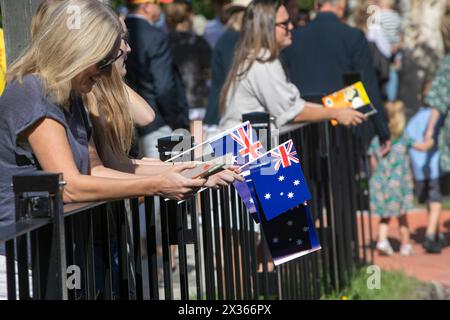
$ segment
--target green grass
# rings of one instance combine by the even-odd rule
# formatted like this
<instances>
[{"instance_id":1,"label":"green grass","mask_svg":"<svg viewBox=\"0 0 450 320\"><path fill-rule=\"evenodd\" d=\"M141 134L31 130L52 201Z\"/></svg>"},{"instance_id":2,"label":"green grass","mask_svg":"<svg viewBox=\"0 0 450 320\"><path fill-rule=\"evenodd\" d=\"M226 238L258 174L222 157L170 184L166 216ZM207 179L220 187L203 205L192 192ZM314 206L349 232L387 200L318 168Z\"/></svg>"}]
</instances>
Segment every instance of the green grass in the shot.
<instances>
[{"instance_id":1,"label":"green grass","mask_svg":"<svg viewBox=\"0 0 450 320\"><path fill-rule=\"evenodd\" d=\"M448 200L444 202L443 205L443 209L446 210L450 210L450 200Z\"/></svg>"},{"instance_id":2,"label":"green grass","mask_svg":"<svg viewBox=\"0 0 450 320\"><path fill-rule=\"evenodd\" d=\"M407 276L402 271L381 271L381 284L380 289L369 289L367 285L367 280L373 274L369 273L366 273L366 268L362 268L353 278L350 286L339 293L334 293L329 296L322 297L322 299L329 300L408 300L417 299L418 290L424 284L415 278Z\"/></svg>"}]
</instances>

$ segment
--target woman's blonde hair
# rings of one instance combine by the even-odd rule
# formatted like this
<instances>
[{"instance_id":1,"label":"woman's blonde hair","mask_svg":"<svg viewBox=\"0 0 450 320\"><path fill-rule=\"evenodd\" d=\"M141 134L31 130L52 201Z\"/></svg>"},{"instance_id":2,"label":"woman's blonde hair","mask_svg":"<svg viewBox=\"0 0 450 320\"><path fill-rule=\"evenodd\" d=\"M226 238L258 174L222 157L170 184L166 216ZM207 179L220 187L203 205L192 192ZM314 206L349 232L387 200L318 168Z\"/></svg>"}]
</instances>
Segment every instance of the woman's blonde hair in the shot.
<instances>
[{"instance_id":1,"label":"woman's blonde hair","mask_svg":"<svg viewBox=\"0 0 450 320\"><path fill-rule=\"evenodd\" d=\"M89 111L94 131L94 140L100 158L105 161L108 154L107 147L120 159L126 158L131 146L134 126L129 106L130 102L127 95L123 80L117 67L113 65L111 77L104 78L95 85L92 91L84 96L84 102Z\"/></svg>"},{"instance_id":2,"label":"woman's blonde hair","mask_svg":"<svg viewBox=\"0 0 450 320\"><path fill-rule=\"evenodd\" d=\"M405 109L403 102L399 101L394 101L385 103L385 109L388 117L389 129L393 138L397 138L402 135L406 124L406 120Z\"/></svg>"},{"instance_id":3,"label":"woman's blonde hair","mask_svg":"<svg viewBox=\"0 0 450 320\"><path fill-rule=\"evenodd\" d=\"M282 3L277 0L253 0L245 10L242 27L239 40L234 54L233 61L221 92L220 99L220 115L225 112L228 93L234 90L236 81L244 77L255 61L264 63L272 61L278 58L280 50L277 43L275 34L276 20L276 14ZM265 49L270 53L267 55L260 55Z\"/></svg>"},{"instance_id":4,"label":"woman's blonde hair","mask_svg":"<svg viewBox=\"0 0 450 320\"><path fill-rule=\"evenodd\" d=\"M60 2L45 16L29 45L22 54L12 65L7 75L7 82L15 80L21 81L24 76L35 73L40 77L45 94L49 95L57 105L67 106L72 88L71 81L85 69L96 64L111 54L113 50L119 46L120 35L122 28L119 19L113 10L99 1L83 0L68 0Z\"/></svg>"},{"instance_id":5,"label":"woman's blonde hair","mask_svg":"<svg viewBox=\"0 0 450 320\"><path fill-rule=\"evenodd\" d=\"M45 24L44 20L47 18L50 13L56 6L61 0L45 0L41 2L41 3L38 7L35 14L32 19L31 26L31 38L33 39L35 36L38 30L40 30L43 24Z\"/></svg>"}]
</instances>

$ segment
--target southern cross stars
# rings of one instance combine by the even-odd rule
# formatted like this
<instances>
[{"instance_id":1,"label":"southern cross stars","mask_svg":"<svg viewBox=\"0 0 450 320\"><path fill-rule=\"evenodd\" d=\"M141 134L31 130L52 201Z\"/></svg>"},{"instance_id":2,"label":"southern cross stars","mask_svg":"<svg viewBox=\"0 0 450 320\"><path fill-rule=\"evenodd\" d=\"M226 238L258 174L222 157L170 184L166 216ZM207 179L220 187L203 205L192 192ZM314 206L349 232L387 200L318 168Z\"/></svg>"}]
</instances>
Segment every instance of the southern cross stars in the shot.
<instances>
[{"instance_id":1,"label":"southern cross stars","mask_svg":"<svg viewBox=\"0 0 450 320\"><path fill-rule=\"evenodd\" d=\"M298 186L300 183L300 181L298 180L296 180L293 182L294 186Z\"/></svg>"},{"instance_id":2,"label":"southern cross stars","mask_svg":"<svg viewBox=\"0 0 450 320\"><path fill-rule=\"evenodd\" d=\"M266 193L264 197L265 197L266 200L269 200L271 198L271 194L270 193Z\"/></svg>"},{"instance_id":3,"label":"southern cross stars","mask_svg":"<svg viewBox=\"0 0 450 320\"><path fill-rule=\"evenodd\" d=\"M282 182L282 180L283 182L285 178L283 175L278 177L278 181Z\"/></svg>"}]
</instances>

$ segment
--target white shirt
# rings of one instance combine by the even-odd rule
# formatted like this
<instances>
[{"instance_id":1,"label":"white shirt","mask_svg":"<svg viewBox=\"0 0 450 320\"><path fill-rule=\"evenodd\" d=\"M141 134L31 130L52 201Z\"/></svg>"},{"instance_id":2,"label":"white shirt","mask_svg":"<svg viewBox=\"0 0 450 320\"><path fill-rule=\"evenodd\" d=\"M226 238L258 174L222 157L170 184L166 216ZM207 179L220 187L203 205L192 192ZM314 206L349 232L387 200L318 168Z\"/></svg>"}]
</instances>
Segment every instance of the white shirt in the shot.
<instances>
[{"instance_id":1,"label":"white shirt","mask_svg":"<svg viewBox=\"0 0 450 320\"><path fill-rule=\"evenodd\" d=\"M268 112L271 116L275 118L274 124L278 129L294 119L297 115L303 111L305 102L301 97L299 91L296 86L288 81L279 59L273 61L263 63L255 61L246 74L235 82L234 91L232 86L227 95L227 100L225 113L221 118L219 125L221 131L229 129L241 123L243 114L253 112Z\"/></svg>"}]
</instances>

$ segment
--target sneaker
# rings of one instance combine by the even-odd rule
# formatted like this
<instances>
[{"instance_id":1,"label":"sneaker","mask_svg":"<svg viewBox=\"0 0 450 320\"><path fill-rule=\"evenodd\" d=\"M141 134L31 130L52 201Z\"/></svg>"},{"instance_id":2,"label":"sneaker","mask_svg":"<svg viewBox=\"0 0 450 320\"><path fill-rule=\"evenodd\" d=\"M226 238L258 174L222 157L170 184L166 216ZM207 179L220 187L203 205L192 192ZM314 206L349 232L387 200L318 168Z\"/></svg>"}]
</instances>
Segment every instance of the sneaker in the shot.
<instances>
[{"instance_id":1,"label":"sneaker","mask_svg":"<svg viewBox=\"0 0 450 320\"><path fill-rule=\"evenodd\" d=\"M426 252L431 253L440 253L442 248L438 242L431 238L427 237L426 237L422 245Z\"/></svg>"},{"instance_id":2,"label":"sneaker","mask_svg":"<svg viewBox=\"0 0 450 320\"><path fill-rule=\"evenodd\" d=\"M378 242L376 247L380 254L383 255L391 256L395 253L394 252L388 240L383 240L385 241Z\"/></svg>"},{"instance_id":3,"label":"sneaker","mask_svg":"<svg viewBox=\"0 0 450 320\"><path fill-rule=\"evenodd\" d=\"M411 256L413 253L413 248L411 244L402 244L400 248L400 255L405 256Z\"/></svg>"}]
</instances>

